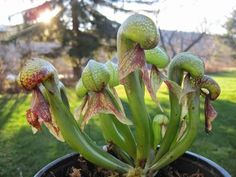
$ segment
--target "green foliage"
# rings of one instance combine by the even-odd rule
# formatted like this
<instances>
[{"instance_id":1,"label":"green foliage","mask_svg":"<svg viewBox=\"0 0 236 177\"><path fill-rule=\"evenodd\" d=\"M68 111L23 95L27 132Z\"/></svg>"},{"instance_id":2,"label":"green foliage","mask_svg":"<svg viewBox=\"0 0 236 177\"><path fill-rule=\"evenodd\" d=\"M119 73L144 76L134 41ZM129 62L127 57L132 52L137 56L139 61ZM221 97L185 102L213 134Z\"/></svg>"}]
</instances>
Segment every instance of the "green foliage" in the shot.
<instances>
[{"instance_id":1,"label":"green foliage","mask_svg":"<svg viewBox=\"0 0 236 177\"><path fill-rule=\"evenodd\" d=\"M226 36L228 40L229 44L232 48L235 48L236 46L236 10L234 10L231 15L228 19L226 23L225 24L225 29L227 30L227 34Z\"/></svg>"}]
</instances>

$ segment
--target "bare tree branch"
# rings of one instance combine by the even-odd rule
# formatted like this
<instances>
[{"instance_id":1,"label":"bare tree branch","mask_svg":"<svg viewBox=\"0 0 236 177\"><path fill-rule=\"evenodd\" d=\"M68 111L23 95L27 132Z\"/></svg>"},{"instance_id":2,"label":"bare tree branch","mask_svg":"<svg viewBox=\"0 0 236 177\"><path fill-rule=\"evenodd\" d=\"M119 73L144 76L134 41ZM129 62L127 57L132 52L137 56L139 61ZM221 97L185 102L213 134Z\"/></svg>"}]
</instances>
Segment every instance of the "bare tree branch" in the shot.
<instances>
[{"instance_id":1,"label":"bare tree branch","mask_svg":"<svg viewBox=\"0 0 236 177\"><path fill-rule=\"evenodd\" d=\"M200 34L199 35L199 36L188 45L183 51L184 52L185 52L191 49L194 45L200 41L205 34L205 32Z\"/></svg>"},{"instance_id":2,"label":"bare tree branch","mask_svg":"<svg viewBox=\"0 0 236 177\"><path fill-rule=\"evenodd\" d=\"M102 0L100 0L96 3L107 7L109 7L115 10L115 11L126 12L124 13L129 13L136 12L130 9L126 9L123 7L119 7L115 5L110 1ZM127 1L122 2L125 3L135 3L135 2L144 4L146 2L143 2L138 0L134 0L129 2ZM142 9L143 12L152 13L156 12L155 11L151 10L148 10ZM148 3L147 1L146 3ZM158 3L158 0L157 1Z\"/></svg>"},{"instance_id":3,"label":"bare tree branch","mask_svg":"<svg viewBox=\"0 0 236 177\"><path fill-rule=\"evenodd\" d=\"M168 43L171 49L172 53L172 57L176 55L176 51L173 44L172 45L172 40L175 35L176 31L173 31L171 34L171 35L168 40Z\"/></svg>"},{"instance_id":4,"label":"bare tree branch","mask_svg":"<svg viewBox=\"0 0 236 177\"><path fill-rule=\"evenodd\" d=\"M180 50L183 51L184 49L184 35L185 34L181 33L180 46Z\"/></svg>"},{"instance_id":5,"label":"bare tree branch","mask_svg":"<svg viewBox=\"0 0 236 177\"><path fill-rule=\"evenodd\" d=\"M112 8L116 11L127 12L125 13L130 12L134 12L132 10L128 10L121 7L119 7L115 6L112 2L110 2L103 0L99 0L99 4L102 5Z\"/></svg>"},{"instance_id":6,"label":"bare tree branch","mask_svg":"<svg viewBox=\"0 0 236 177\"><path fill-rule=\"evenodd\" d=\"M159 2L159 0L149 0L145 1L141 0L124 0L124 2L129 3L135 3L144 4L151 5L155 3Z\"/></svg>"},{"instance_id":7,"label":"bare tree branch","mask_svg":"<svg viewBox=\"0 0 236 177\"><path fill-rule=\"evenodd\" d=\"M160 28L158 28L159 34L160 34L160 38L162 45L162 47L166 52L167 50L164 39L163 34Z\"/></svg>"}]
</instances>

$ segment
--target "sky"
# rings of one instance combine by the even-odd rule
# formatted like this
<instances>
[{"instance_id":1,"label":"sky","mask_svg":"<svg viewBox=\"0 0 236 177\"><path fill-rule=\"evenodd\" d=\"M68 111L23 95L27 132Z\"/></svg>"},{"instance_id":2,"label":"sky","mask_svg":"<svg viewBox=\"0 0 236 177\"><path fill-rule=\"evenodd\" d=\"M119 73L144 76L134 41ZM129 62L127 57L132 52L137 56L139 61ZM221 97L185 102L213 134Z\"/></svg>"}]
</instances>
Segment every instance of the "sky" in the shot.
<instances>
[{"instance_id":1,"label":"sky","mask_svg":"<svg viewBox=\"0 0 236 177\"><path fill-rule=\"evenodd\" d=\"M188 31L195 31L200 32L204 31L215 34L221 34L225 33L225 28L224 30L223 25L230 14L236 7L236 0L159 0L161 2L150 5L124 4L118 3L117 5L121 7L123 6L127 9L131 9L139 13L142 13L147 15L153 19L161 29L169 30ZM42 4L46 0L34 0L32 5L31 0L0 0L0 25L12 25L22 22L20 16L16 16L10 21L8 20L8 16L34 6ZM121 23L127 18L129 14L121 13L114 13L112 9L97 7L103 13L108 14L108 19L115 20ZM153 14L143 12L141 9L159 11L159 15L151 13Z\"/></svg>"}]
</instances>

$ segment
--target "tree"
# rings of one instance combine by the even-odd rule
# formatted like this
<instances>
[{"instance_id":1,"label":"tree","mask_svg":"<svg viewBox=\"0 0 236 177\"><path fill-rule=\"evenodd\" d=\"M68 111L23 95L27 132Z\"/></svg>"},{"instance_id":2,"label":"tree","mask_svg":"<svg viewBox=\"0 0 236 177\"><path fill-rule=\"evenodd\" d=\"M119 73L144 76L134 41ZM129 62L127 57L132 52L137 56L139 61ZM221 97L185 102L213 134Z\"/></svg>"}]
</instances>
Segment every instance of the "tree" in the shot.
<instances>
[{"instance_id":1,"label":"tree","mask_svg":"<svg viewBox=\"0 0 236 177\"><path fill-rule=\"evenodd\" d=\"M113 0L109 1L105 0L53 0L36 7L23 11L24 17L30 17L25 19L26 26L30 25L27 29L22 31L17 35L12 38L15 39L20 35L22 36L30 34L34 40L44 41L57 40L62 44L62 48L58 49L57 53L66 49L68 55L73 68L74 80L79 80L82 70L82 66L87 63L87 59L92 58L98 49L102 48L109 52L116 50L116 35L119 25L117 22L109 20L106 16L102 14L97 10L97 6L109 7L116 11L129 12L133 11L129 9L125 9L116 2L129 3L135 3L152 5L154 3L158 3L158 0L145 0L141 1L137 0ZM178 52L183 51L187 51L191 48L198 42L199 42L205 33L201 33L198 35L193 35L193 38L189 39L187 43L185 42L184 37L179 38L177 31L173 31L171 35L163 35L164 32L160 31L162 44L163 48L169 52L170 56L174 56ZM56 7L57 5L62 9L58 15L51 21L50 26L38 23L31 25L43 11L45 9L52 9ZM161 10L149 11L144 9L147 13L158 14Z\"/></svg>"},{"instance_id":2,"label":"tree","mask_svg":"<svg viewBox=\"0 0 236 177\"><path fill-rule=\"evenodd\" d=\"M24 18L24 24L18 26L18 30L12 35L2 42L8 43L16 40L19 38L26 38L30 37L32 40L41 41L51 41L55 40L60 42L62 47L57 50L64 51L65 49L70 57L74 74L74 79L77 81L81 74L81 68L84 63L85 65L84 58L93 58L93 53L102 46L109 50L115 49L115 44L116 32L119 26L120 25L116 22L109 20L103 15L94 9L93 7L96 2L94 1L72 0L68 0L58 1L48 1L37 7L31 8L24 11L20 12ZM37 20L44 11L55 8L56 6L61 8L61 11L53 19L49 25L37 22Z\"/></svg>"},{"instance_id":3,"label":"tree","mask_svg":"<svg viewBox=\"0 0 236 177\"><path fill-rule=\"evenodd\" d=\"M127 3L152 4L158 2L158 0L142 0L144 1L136 0L113 0L109 1L105 0L51 0L36 7L25 10L21 12L24 18L25 24L22 24L19 28L16 35L12 35L7 41L17 40L20 37L30 36L33 40L46 41L57 40L63 45L58 51L64 51L61 49L66 49L73 67L74 78L76 81L80 77L82 69L81 68L86 62L88 58L92 58L97 50L101 48L101 47L107 51L114 51L116 48L116 35L119 25L117 22L109 20L106 16L100 13L96 8L98 5L108 7L113 9L116 11L131 12L133 10L125 9L121 6L117 5L117 2ZM61 9L60 13L51 21L50 26L48 26L42 23L35 23L42 13L46 10L53 10L58 5Z\"/></svg>"},{"instance_id":4,"label":"tree","mask_svg":"<svg viewBox=\"0 0 236 177\"><path fill-rule=\"evenodd\" d=\"M69 55L72 59L73 72L76 80L81 76L81 68L84 63L83 58L91 58L96 50L102 46L104 48L108 51L112 51L116 49L116 33L119 27L119 23L110 20L104 15L97 11L95 7L98 5L109 7L117 11L131 12L131 10L124 9L117 6L114 3L119 1L117 0L108 1L104 0L90 0L86 1L82 0L78 1L79 0L70 0L70 6L69 10L71 10L72 30L68 29L68 28L62 33L63 37L62 43L66 46L70 43L70 48L68 52ZM134 1L126 0L127 1L122 0L123 3L140 3L151 4L159 0L147 0L143 1L133 0ZM68 12L68 8L66 8L65 13Z\"/></svg>"},{"instance_id":5,"label":"tree","mask_svg":"<svg viewBox=\"0 0 236 177\"><path fill-rule=\"evenodd\" d=\"M74 76L77 81L79 77L80 78L82 70L81 68L84 63L82 59L86 58L90 58L93 56L93 52L97 50L100 46L108 46L109 43L112 44L111 47L115 45L115 42L111 43L111 39L115 39L115 34L119 26L117 22L110 21L103 15L97 11L92 8L89 4L84 1L71 0L70 2L71 8L72 30L67 29L64 31L68 34L63 33L63 44L67 46L70 45L70 48L68 52L69 55L72 59L72 63Z\"/></svg>"},{"instance_id":6,"label":"tree","mask_svg":"<svg viewBox=\"0 0 236 177\"><path fill-rule=\"evenodd\" d=\"M225 37L227 38L229 46L230 46L235 49L236 47L236 8L232 13L230 17L228 19L224 26L227 32L226 36Z\"/></svg>"}]
</instances>

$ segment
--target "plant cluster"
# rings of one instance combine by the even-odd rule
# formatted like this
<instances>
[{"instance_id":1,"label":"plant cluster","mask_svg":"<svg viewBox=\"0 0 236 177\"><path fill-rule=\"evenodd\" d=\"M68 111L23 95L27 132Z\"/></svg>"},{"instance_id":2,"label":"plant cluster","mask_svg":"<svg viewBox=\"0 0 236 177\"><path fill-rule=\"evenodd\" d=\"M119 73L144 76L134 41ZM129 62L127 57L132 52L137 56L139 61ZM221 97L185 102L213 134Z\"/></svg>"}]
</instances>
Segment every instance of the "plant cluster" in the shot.
<instances>
[{"instance_id":1,"label":"plant cluster","mask_svg":"<svg viewBox=\"0 0 236 177\"><path fill-rule=\"evenodd\" d=\"M205 103L204 108L206 129L208 133L212 128L211 123L216 116L216 112L211 104L211 100L215 100L220 95L220 87L213 79L204 74L204 63L200 58L190 53L179 53L170 61L164 50L158 47L159 35L155 25L151 19L143 15L138 14L134 14L127 19L120 27L117 35L117 54L119 61L118 66L110 61L104 64L91 59L84 69L81 78L78 82L76 88L76 93L82 100L79 110L78 118L75 118L71 111L64 86L59 80L56 69L46 60L36 58L29 61L22 70L19 75L18 80L19 84L26 90L33 91L31 108L26 113L27 120L32 127L34 131L40 130L43 123L58 140L64 141L73 149L78 152L86 159L94 164L107 169L115 171L128 177L155 176L160 169L177 159L180 156L190 147L196 137L200 113L200 94L205 98ZM97 146L83 130L90 119L95 116L98 118L104 138L110 146L112 153L110 153ZM163 82L169 90L170 114L166 113L155 95ZM123 85L126 93L132 117L127 119L123 106L115 88L119 83ZM154 118L150 116L146 108L144 97L146 88L151 96L157 107L157 114ZM168 66L168 77L160 71ZM151 67L150 73L147 66ZM135 131L130 131L132 127Z\"/></svg>"}]
</instances>

